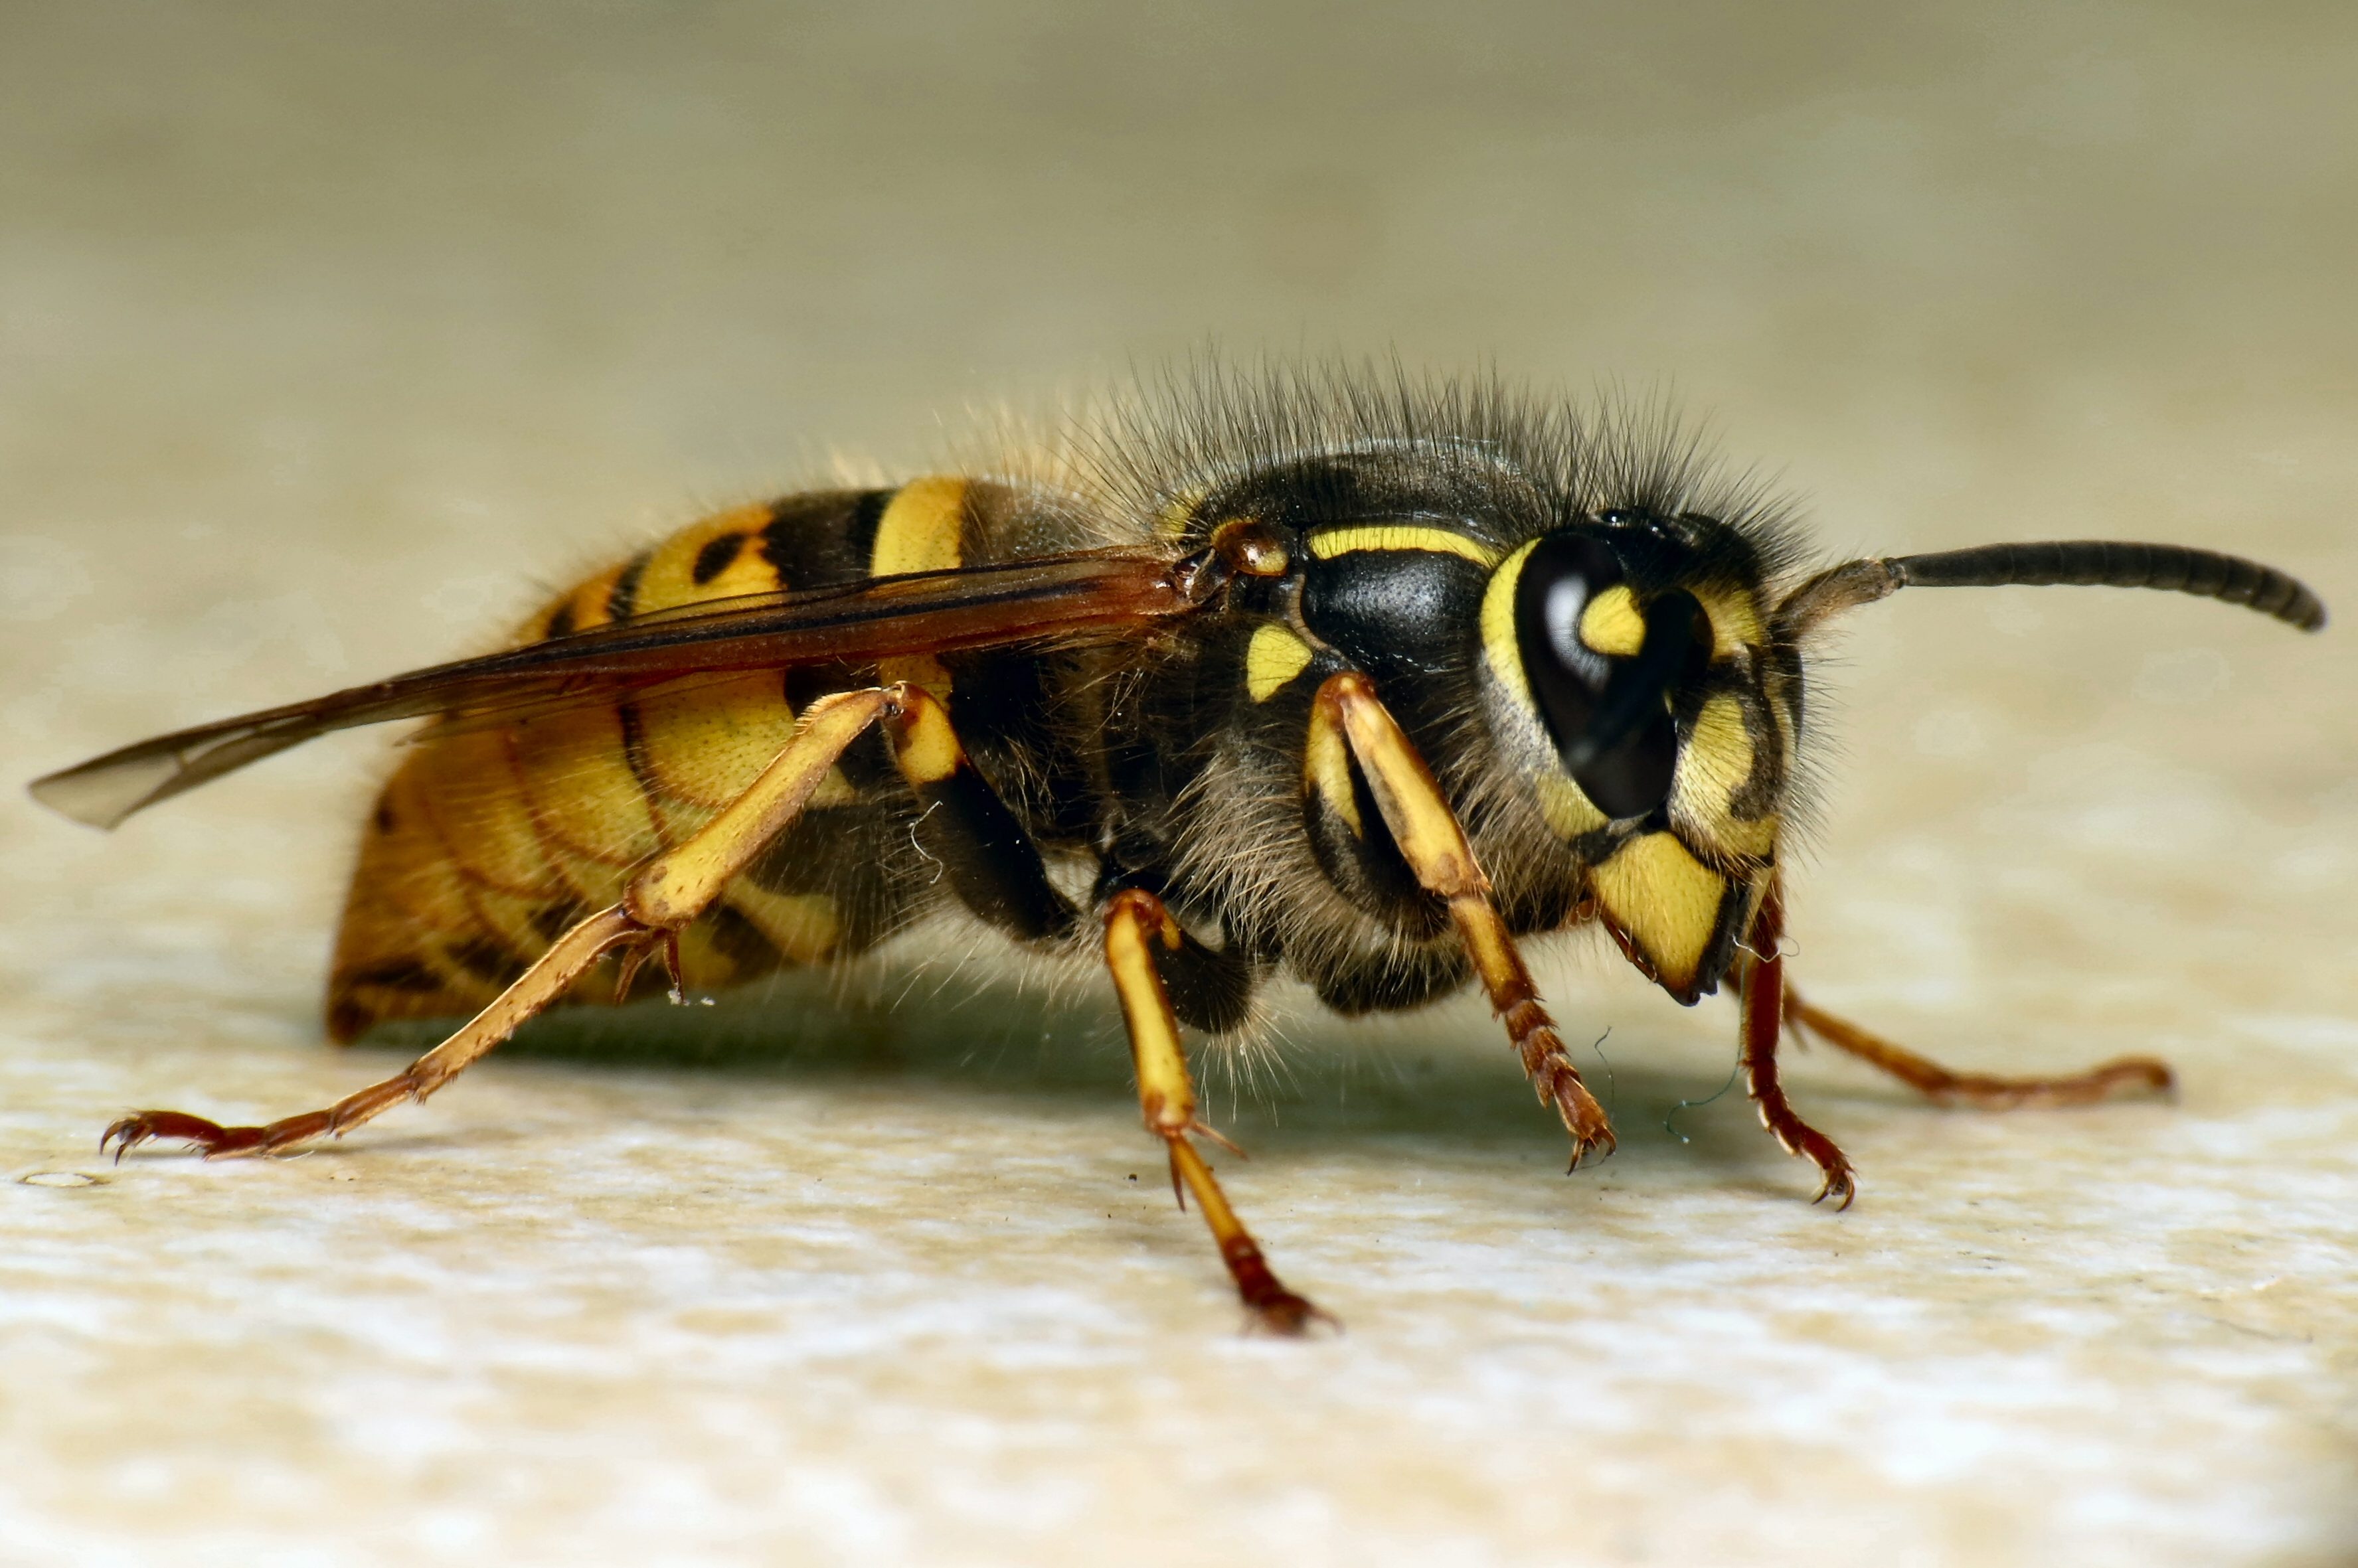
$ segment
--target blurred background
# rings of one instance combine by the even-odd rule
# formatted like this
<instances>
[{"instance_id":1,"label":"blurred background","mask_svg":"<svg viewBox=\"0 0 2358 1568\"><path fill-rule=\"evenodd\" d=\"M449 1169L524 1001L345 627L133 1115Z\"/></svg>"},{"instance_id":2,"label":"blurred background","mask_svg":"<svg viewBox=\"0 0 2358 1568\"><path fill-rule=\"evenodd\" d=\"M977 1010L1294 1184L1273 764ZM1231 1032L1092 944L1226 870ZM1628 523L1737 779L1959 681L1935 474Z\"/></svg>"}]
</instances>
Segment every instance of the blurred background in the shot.
<instances>
[{"instance_id":1,"label":"blurred background","mask_svg":"<svg viewBox=\"0 0 2358 1568\"><path fill-rule=\"evenodd\" d=\"M103 838L0 798L4 919L0 1556L29 1562L1184 1562L1248 1552L1301 1562L2345 1563L2356 1557L2358 1013L2347 987L2358 813L2348 641L2157 594L1917 594L1865 613L1821 678L1836 711L1822 827L1795 879L1799 975L1818 999L1962 1065L2004 1070L2159 1050L2186 1073L2180 1102L2000 1119L1931 1112L1846 1065L1801 1057L1796 1092L1866 1171L1859 1209L1829 1217L1733 1096L1660 1122L1727 1073L1727 1011L1678 1011L1584 943L1546 955L1559 1012L1605 1030L1623 1152L1575 1181L1475 1005L1350 1030L1295 1009L1291 1082L1220 1106L1256 1152L1236 1192L1285 1271L1353 1328L1311 1349L1243 1343L1197 1225L1159 1197L1109 1018L885 968L870 986L523 1051L335 1152L273 1167L92 1161L97 1128L134 1102L248 1117L311 1106L392 1065L320 1047L319 975L381 737L322 743ZM1567 388L1664 390L1800 499L1828 555L2050 536L2146 536L2253 553L2358 603L2357 25L2341 5L0 5L0 776L18 781L136 736L482 648L535 595L702 509L808 481L844 459L907 472L951 448L979 406L1032 406L1192 351L1382 354Z\"/></svg>"}]
</instances>

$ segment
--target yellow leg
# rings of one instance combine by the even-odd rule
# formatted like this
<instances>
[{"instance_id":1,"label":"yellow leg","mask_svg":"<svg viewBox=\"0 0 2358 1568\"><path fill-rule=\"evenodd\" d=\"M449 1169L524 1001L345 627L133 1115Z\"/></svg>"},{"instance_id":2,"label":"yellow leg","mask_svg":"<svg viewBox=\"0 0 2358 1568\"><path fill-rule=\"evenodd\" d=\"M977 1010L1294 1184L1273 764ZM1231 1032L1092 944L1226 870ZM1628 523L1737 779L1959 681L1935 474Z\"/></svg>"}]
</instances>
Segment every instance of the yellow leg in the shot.
<instances>
[{"instance_id":1,"label":"yellow leg","mask_svg":"<svg viewBox=\"0 0 2358 1568\"><path fill-rule=\"evenodd\" d=\"M1607 1118L1574 1067L1494 901L1460 825L1424 762L1363 675L1347 671L1328 678L1317 694L1312 718L1311 755L1331 752L1333 736L1339 733L1357 761L1390 831L1422 888L1444 899L1466 950L1541 1101L1556 1108L1574 1142L1573 1169L1590 1154L1609 1154L1617 1143Z\"/></svg>"},{"instance_id":2,"label":"yellow leg","mask_svg":"<svg viewBox=\"0 0 2358 1568\"><path fill-rule=\"evenodd\" d=\"M2121 1090L2140 1087L2165 1094L2174 1087L2174 1074L2165 1062L2147 1056L2123 1056L2075 1075L2018 1077L1957 1072L1803 1001L1789 986L1784 995L1783 1023L1797 1040L1819 1039L1886 1071L1941 1105L1961 1103L1993 1110L2028 1106L2059 1106L2093 1103Z\"/></svg>"},{"instance_id":3,"label":"yellow leg","mask_svg":"<svg viewBox=\"0 0 2358 1568\"><path fill-rule=\"evenodd\" d=\"M1227 1200L1209 1166L1189 1140L1196 1132L1227 1142L1197 1120L1195 1098L1174 1013L1153 955L1156 946L1175 952L1182 943L1179 929L1157 896L1135 888L1114 894L1106 911L1106 957L1127 1022L1133 1050L1141 1108L1148 1130L1166 1141L1175 1194L1193 1193L1255 1325L1270 1332L1296 1336L1333 1318L1282 1285Z\"/></svg>"},{"instance_id":4,"label":"yellow leg","mask_svg":"<svg viewBox=\"0 0 2358 1568\"><path fill-rule=\"evenodd\" d=\"M789 743L747 790L692 838L648 864L628 884L622 903L585 918L557 938L547 953L472 1020L398 1075L358 1091L330 1107L258 1126L227 1127L178 1111L145 1111L118 1120L103 1136L102 1150L114 1145L117 1156L153 1139L197 1144L208 1158L271 1152L354 1129L404 1100L422 1100L551 1004L608 952L627 948L633 961L652 946L668 950L679 930L689 925L801 810L844 752L862 732L909 700L906 688L890 687L832 695L811 704Z\"/></svg>"}]
</instances>

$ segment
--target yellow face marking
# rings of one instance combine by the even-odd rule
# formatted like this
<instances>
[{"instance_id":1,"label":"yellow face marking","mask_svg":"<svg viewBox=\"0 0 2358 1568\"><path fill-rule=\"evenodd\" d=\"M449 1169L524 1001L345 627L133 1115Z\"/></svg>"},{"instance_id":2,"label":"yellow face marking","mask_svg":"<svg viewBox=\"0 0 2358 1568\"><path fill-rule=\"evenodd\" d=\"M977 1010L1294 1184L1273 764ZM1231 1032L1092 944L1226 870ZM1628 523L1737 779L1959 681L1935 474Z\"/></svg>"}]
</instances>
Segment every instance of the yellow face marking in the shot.
<instances>
[{"instance_id":1,"label":"yellow face marking","mask_svg":"<svg viewBox=\"0 0 2358 1568\"><path fill-rule=\"evenodd\" d=\"M1305 784L1326 806L1344 821L1355 838L1366 837L1351 775L1348 744L1340 724L1323 700L1314 709L1305 741L1304 770Z\"/></svg>"},{"instance_id":2,"label":"yellow face marking","mask_svg":"<svg viewBox=\"0 0 2358 1568\"><path fill-rule=\"evenodd\" d=\"M1606 826L1610 819L1592 802L1572 779L1552 769L1531 774L1542 818L1559 838L1568 842L1585 833Z\"/></svg>"},{"instance_id":3,"label":"yellow face marking","mask_svg":"<svg viewBox=\"0 0 2358 1568\"><path fill-rule=\"evenodd\" d=\"M961 566L967 481L936 477L913 481L897 491L879 522L871 560L871 575L882 576L952 568Z\"/></svg>"},{"instance_id":4,"label":"yellow face marking","mask_svg":"<svg viewBox=\"0 0 2358 1568\"><path fill-rule=\"evenodd\" d=\"M1706 700L1681 752L1672 799L1672 809L1716 846L1740 855L1766 859L1774 849L1779 825L1775 815L1749 821L1732 815L1730 800L1751 778L1755 752L1737 698L1724 692Z\"/></svg>"},{"instance_id":5,"label":"yellow face marking","mask_svg":"<svg viewBox=\"0 0 2358 1568\"><path fill-rule=\"evenodd\" d=\"M1630 589L1625 584L1613 586L1594 596L1581 613L1578 631L1581 641L1595 653L1610 656L1633 657L1642 650L1647 629Z\"/></svg>"},{"instance_id":6,"label":"yellow face marking","mask_svg":"<svg viewBox=\"0 0 2358 1568\"><path fill-rule=\"evenodd\" d=\"M1631 839L1607 860L1589 870L1590 885L1606 916L1651 965L1660 981L1675 992L1690 992L1696 983L1698 969L1718 925L1720 908L1728 885L1726 880L1702 864L1669 832L1655 832Z\"/></svg>"},{"instance_id":7,"label":"yellow face marking","mask_svg":"<svg viewBox=\"0 0 2358 1568\"><path fill-rule=\"evenodd\" d=\"M1486 589L1480 611L1479 628L1486 656L1494 673L1524 710L1536 712L1522 662L1515 625L1515 595L1522 568L1539 541L1535 540L1520 546L1496 568Z\"/></svg>"},{"instance_id":8,"label":"yellow face marking","mask_svg":"<svg viewBox=\"0 0 2358 1568\"><path fill-rule=\"evenodd\" d=\"M1495 566L1499 558L1498 550L1465 535L1435 526L1386 524L1340 525L1319 530L1310 535L1309 546L1314 557L1326 560L1347 553L1374 550L1426 552L1454 554L1487 568Z\"/></svg>"},{"instance_id":9,"label":"yellow face marking","mask_svg":"<svg viewBox=\"0 0 2358 1568\"><path fill-rule=\"evenodd\" d=\"M1312 648L1285 625L1272 622L1258 626L1249 643L1245 659L1245 679L1249 695L1256 703L1264 702L1302 673L1314 656Z\"/></svg>"}]
</instances>

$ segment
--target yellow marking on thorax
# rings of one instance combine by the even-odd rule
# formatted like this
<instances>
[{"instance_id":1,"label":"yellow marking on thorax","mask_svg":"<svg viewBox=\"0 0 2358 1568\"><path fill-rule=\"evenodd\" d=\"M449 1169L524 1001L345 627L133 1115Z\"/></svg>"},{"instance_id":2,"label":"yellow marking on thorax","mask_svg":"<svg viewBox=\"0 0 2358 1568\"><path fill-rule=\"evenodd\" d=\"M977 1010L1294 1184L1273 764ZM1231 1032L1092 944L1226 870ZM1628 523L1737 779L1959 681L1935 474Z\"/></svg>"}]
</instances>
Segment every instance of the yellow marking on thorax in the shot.
<instances>
[{"instance_id":1,"label":"yellow marking on thorax","mask_svg":"<svg viewBox=\"0 0 2358 1568\"><path fill-rule=\"evenodd\" d=\"M870 563L871 576L883 576L955 568L963 565L963 542L968 481L957 478L933 477L909 481L895 493L879 522ZM950 676L938 660L928 654L909 654L881 661L878 667L879 683L910 682L946 700L950 694Z\"/></svg>"},{"instance_id":2,"label":"yellow marking on thorax","mask_svg":"<svg viewBox=\"0 0 2358 1568\"><path fill-rule=\"evenodd\" d=\"M1595 595L1582 611L1578 628L1580 639L1591 650L1608 656L1633 657L1642 650L1647 626L1637 607L1634 594L1626 584L1613 586Z\"/></svg>"},{"instance_id":3,"label":"yellow marking on thorax","mask_svg":"<svg viewBox=\"0 0 2358 1568\"><path fill-rule=\"evenodd\" d=\"M1290 556L1276 532L1257 519L1242 515L1224 522L1211 533L1210 549L1235 570L1245 575L1273 578L1284 576L1290 568Z\"/></svg>"},{"instance_id":4,"label":"yellow marking on thorax","mask_svg":"<svg viewBox=\"0 0 2358 1568\"><path fill-rule=\"evenodd\" d=\"M1245 678L1249 693L1255 702L1264 702L1301 674L1314 657L1314 651L1296 633L1282 623L1272 622L1258 626L1249 643L1245 659Z\"/></svg>"},{"instance_id":5,"label":"yellow marking on thorax","mask_svg":"<svg viewBox=\"0 0 2358 1568\"><path fill-rule=\"evenodd\" d=\"M1499 552L1486 544L1463 534L1436 526L1396 524L1337 525L1314 531L1308 540L1313 556L1323 560L1358 551L1414 551L1454 554L1487 568L1498 563Z\"/></svg>"},{"instance_id":6,"label":"yellow marking on thorax","mask_svg":"<svg viewBox=\"0 0 2358 1568\"><path fill-rule=\"evenodd\" d=\"M1159 536L1174 538L1183 535L1188 531L1208 493L1204 486L1193 486L1173 497L1157 514L1153 529Z\"/></svg>"},{"instance_id":7,"label":"yellow marking on thorax","mask_svg":"<svg viewBox=\"0 0 2358 1568\"><path fill-rule=\"evenodd\" d=\"M1671 833L1656 831L1630 839L1604 862L1588 869L1590 886L1606 914L1654 967L1659 978L1679 992L1692 989L1705 951L1716 931L1727 880L1699 862Z\"/></svg>"},{"instance_id":8,"label":"yellow marking on thorax","mask_svg":"<svg viewBox=\"0 0 2358 1568\"><path fill-rule=\"evenodd\" d=\"M1732 814L1730 800L1750 779L1754 767L1754 748L1737 698L1722 692L1705 701L1682 750L1671 805L1681 816L1693 822L1693 830L1732 853L1765 859L1774 850L1779 823L1774 815L1753 820L1739 819Z\"/></svg>"}]
</instances>

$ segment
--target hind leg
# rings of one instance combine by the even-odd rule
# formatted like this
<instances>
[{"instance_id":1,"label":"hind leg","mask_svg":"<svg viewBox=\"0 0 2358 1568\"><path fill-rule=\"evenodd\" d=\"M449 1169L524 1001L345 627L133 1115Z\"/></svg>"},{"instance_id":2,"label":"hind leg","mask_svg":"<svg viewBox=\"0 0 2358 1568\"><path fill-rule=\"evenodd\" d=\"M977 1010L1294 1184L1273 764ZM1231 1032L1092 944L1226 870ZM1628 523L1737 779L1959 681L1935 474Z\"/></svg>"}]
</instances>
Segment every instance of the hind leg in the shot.
<instances>
[{"instance_id":1,"label":"hind leg","mask_svg":"<svg viewBox=\"0 0 2358 1568\"><path fill-rule=\"evenodd\" d=\"M2029 1106L2059 1106L2093 1103L2118 1092L2140 1087L2166 1094L2175 1087L2171 1067L2155 1057L2123 1056L2077 1074L2049 1076L2010 1076L1958 1072L1813 1006L1788 986L1783 997L1783 1024L1799 1043L1814 1038L1876 1065L1940 1104L1963 1104L1991 1110Z\"/></svg>"},{"instance_id":2,"label":"hind leg","mask_svg":"<svg viewBox=\"0 0 2358 1568\"><path fill-rule=\"evenodd\" d=\"M537 962L454 1034L398 1074L327 1107L257 1126L227 1127L187 1113L151 1109L122 1119L105 1130L101 1147L121 1154L149 1141L168 1140L195 1144L208 1158L272 1152L352 1130L406 1100L422 1100L554 1002L605 955L622 948L637 959L652 948L670 960L677 933L702 914L756 855L798 815L845 750L873 725L914 699L906 688L873 688L825 697L811 705L794 738L747 790L695 836L652 861L633 879L621 903L586 918L563 934Z\"/></svg>"}]
</instances>

